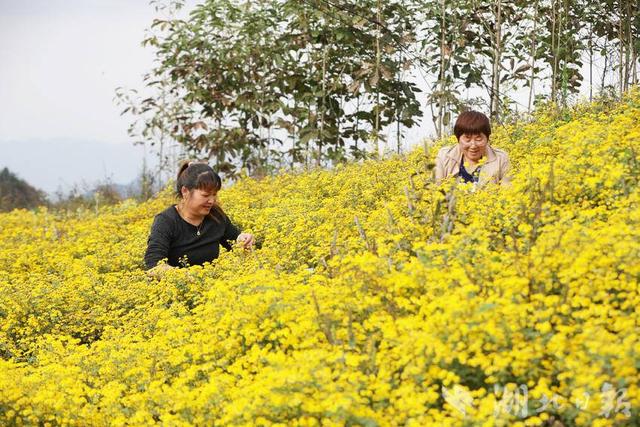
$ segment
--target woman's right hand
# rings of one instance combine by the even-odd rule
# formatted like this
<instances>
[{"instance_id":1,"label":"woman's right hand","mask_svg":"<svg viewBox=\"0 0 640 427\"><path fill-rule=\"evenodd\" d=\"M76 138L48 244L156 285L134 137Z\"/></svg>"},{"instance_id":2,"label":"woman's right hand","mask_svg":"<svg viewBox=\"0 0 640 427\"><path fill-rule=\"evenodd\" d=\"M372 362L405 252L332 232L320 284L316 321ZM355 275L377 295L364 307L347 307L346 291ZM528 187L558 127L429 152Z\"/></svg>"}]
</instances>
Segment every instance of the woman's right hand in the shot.
<instances>
[{"instance_id":1,"label":"woman's right hand","mask_svg":"<svg viewBox=\"0 0 640 427\"><path fill-rule=\"evenodd\" d=\"M166 264L160 264L155 267L147 271L148 278L149 277L155 279L161 279L165 272L174 268L176 268Z\"/></svg>"},{"instance_id":2,"label":"woman's right hand","mask_svg":"<svg viewBox=\"0 0 640 427\"><path fill-rule=\"evenodd\" d=\"M253 234L249 233L242 233L237 237L236 241L242 245L244 249L248 249L254 246L255 240Z\"/></svg>"}]
</instances>

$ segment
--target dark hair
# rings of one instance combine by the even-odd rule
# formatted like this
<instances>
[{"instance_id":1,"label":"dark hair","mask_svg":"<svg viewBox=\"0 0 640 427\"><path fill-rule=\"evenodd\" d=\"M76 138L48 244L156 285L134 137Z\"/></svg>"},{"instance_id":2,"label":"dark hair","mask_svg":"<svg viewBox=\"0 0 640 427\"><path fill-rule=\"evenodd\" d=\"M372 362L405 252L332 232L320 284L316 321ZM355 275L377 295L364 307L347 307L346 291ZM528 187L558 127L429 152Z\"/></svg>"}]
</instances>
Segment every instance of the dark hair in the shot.
<instances>
[{"instance_id":1,"label":"dark hair","mask_svg":"<svg viewBox=\"0 0 640 427\"><path fill-rule=\"evenodd\" d=\"M215 192L219 191L222 185L220 176L207 164L202 162L188 161L184 161L179 168L176 181L176 190L178 198L182 198L182 187L186 187L190 191L197 189L204 191ZM210 213L211 218L219 222L225 218L224 210L215 202Z\"/></svg>"},{"instance_id":2,"label":"dark hair","mask_svg":"<svg viewBox=\"0 0 640 427\"><path fill-rule=\"evenodd\" d=\"M489 118L483 113L476 111L466 111L459 115L454 126L454 133L458 141L463 134L468 134L472 135L479 134L484 134L488 139L491 134L491 128Z\"/></svg>"},{"instance_id":3,"label":"dark hair","mask_svg":"<svg viewBox=\"0 0 640 427\"><path fill-rule=\"evenodd\" d=\"M200 162L185 161L179 169L176 182L176 188L177 196L182 198L182 186L186 187L189 191L196 189L207 191L219 191L221 187L221 179L218 174L214 172L212 168L208 164Z\"/></svg>"}]
</instances>

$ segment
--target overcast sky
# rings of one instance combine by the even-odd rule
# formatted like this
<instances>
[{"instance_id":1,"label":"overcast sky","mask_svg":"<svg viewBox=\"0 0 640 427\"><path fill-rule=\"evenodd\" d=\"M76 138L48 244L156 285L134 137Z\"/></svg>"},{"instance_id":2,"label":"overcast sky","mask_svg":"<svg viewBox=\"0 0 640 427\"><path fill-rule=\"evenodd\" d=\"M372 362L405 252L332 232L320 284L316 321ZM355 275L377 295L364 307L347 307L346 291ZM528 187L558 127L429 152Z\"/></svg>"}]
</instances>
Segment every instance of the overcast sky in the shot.
<instances>
[{"instance_id":1,"label":"overcast sky","mask_svg":"<svg viewBox=\"0 0 640 427\"><path fill-rule=\"evenodd\" d=\"M0 168L6 166L33 185L49 192L76 183L110 179L118 183L128 183L138 175L142 167L143 147L133 145L127 134L128 118L120 116L120 109L114 101L115 89L120 86L139 89L142 85L142 75L152 67L153 51L140 45L145 31L157 14L146 0L0 0Z\"/></svg>"}]
</instances>

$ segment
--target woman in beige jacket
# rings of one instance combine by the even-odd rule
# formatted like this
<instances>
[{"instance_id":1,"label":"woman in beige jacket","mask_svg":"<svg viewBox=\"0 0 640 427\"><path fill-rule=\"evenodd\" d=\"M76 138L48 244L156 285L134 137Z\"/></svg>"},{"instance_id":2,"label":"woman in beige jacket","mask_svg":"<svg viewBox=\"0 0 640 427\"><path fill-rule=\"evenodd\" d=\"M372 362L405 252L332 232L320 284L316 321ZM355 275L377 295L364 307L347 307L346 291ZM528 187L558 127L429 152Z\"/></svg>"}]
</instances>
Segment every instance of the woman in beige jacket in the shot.
<instances>
[{"instance_id":1,"label":"woman in beige jacket","mask_svg":"<svg viewBox=\"0 0 640 427\"><path fill-rule=\"evenodd\" d=\"M467 111L459 115L454 126L454 133L458 140L458 144L440 149L436 158L435 177L437 183L448 177L453 176L462 181L482 186L490 182L508 184L510 180L510 162L507 153L489 145L489 139L491 132L490 122L486 115L475 111Z\"/></svg>"}]
</instances>

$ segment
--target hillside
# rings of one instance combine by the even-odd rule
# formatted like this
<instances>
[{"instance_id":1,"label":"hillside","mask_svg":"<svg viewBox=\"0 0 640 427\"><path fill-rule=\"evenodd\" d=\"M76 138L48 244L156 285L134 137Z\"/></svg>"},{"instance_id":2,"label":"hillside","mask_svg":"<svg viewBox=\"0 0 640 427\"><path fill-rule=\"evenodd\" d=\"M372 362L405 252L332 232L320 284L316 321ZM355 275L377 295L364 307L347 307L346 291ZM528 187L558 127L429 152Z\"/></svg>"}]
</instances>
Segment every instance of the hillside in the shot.
<instances>
[{"instance_id":1,"label":"hillside","mask_svg":"<svg viewBox=\"0 0 640 427\"><path fill-rule=\"evenodd\" d=\"M46 204L46 196L43 192L35 188L25 181L21 179L5 167L0 172L0 212L6 212L18 208L31 209Z\"/></svg>"},{"instance_id":2,"label":"hillside","mask_svg":"<svg viewBox=\"0 0 640 427\"><path fill-rule=\"evenodd\" d=\"M220 194L225 209L235 222L256 235L262 247L254 252L229 251L212 265L171 272L160 281L148 280L141 265L152 217L174 201L169 190L145 204L129 202L99 210L68 213L17 210L0 217L0 425L314 425L413 426L440 425L638 425L640 421L640 293L640 200L637 143L640 139L640 93L634 93L618 105L586 104L562 115L540 114L532 123L494 129L492 144L509 152L516 173L512 187L472 191L469 186L434 185L430 176L437 147L418 149L406 156L339 167L335 170L280 175L259 181L245 179Z\"/></svg>"}]
</instances>

